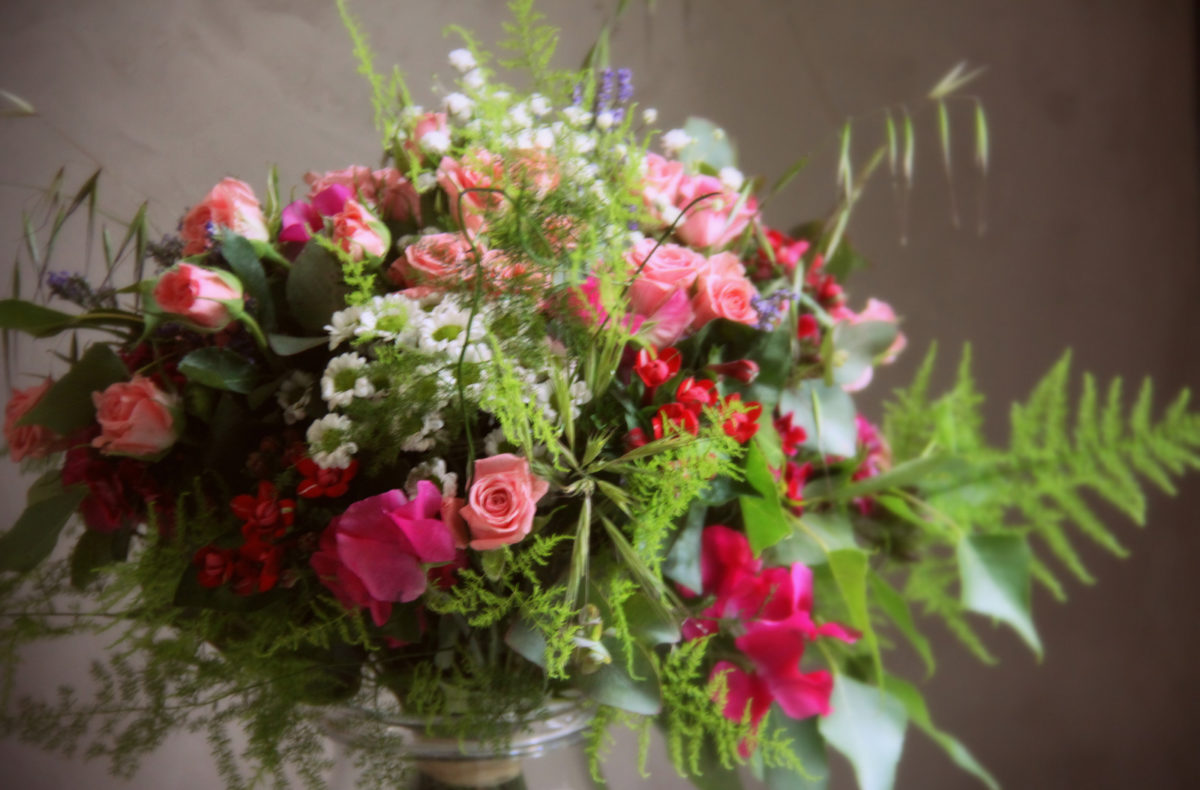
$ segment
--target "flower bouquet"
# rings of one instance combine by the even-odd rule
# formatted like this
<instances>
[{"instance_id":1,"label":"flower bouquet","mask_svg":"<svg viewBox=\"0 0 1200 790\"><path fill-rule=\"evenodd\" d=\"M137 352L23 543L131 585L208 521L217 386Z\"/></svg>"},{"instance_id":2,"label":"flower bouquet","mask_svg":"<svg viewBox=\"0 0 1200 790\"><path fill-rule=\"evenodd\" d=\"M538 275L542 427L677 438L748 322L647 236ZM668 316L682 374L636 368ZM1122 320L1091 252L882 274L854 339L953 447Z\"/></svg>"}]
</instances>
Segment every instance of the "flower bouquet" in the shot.
<instances>
[{"instance_id":1,"label":"flower bouquet","mask_svg":"<svg viewBox=\"0 0 1200 790\"><path fill-rule=\"evenodd\" d=\"M525 2L516 2L507 57L494 62L470 36L449 56L457 82L436 110L414 106L401 79L377 74L360 28L342 11L371 85L384 163L310 175L295 201L227 177L186 213L175 236L151 242L141 213L114 250L103 282L54 272L35 254L36 298L0 301L0 326L40 338L72 333L64 374L13 391L3 428L12 458L41 473L16 524L0 538L6 672L23 642L118 624L123 635L108 663L96 667L96 700L4 698L4 728L56 749L88 745L122 773L174 728L206 730L226 780L323 783L322 736L353 719L353 748L370 780L396 782L396 754L373 724L403 715L452 740L508 743L566 704L588 722L588 751L598 777L611 725L661 729L677 770L703 786L731 787L742 763L781 788L824 775L827 746L848 757L864 788L888 787L910 723L988 786L995 782L954 737L936 727L916 687L885 668L886 649L902 639L933 667L916 615L940 619L974 652L986 656L970 613L1002 621L1040 651L1030 612L1031 581L1059 588L1050 557L1082 576L1074 535L1113 545L1088 496L1098 495L1140 520L1142 477L1161 486L1199 460L1200 422L1181 398L1156 420L1148 384L1129 410L1086 377L1071 423L1066 357L1015 410L1008 447L985 441L966 353L948 392L931 393L932 352L910 388L897 393L878 422L858 413L853 398L906 344L886 303L852 300L842 287L855 262L844 228L862 186L844 159L838 208L830 218L785 233L764 224L762 183L743 177L724 132L704 120L659 133L652 109L636 106L630 73L608 68L600 46L578 72L549 69L555 38ZM913 125L889 122L875 166L912 173ZM45 250L71 214L95 211L96 179L56 203ZM532 87L523 92L499 82L496 66L526 70ZM957 69L933 91L938 107L970 76ZM247 735L238 755L226 730L237 724Z\"/></svg>"}]
</instances>

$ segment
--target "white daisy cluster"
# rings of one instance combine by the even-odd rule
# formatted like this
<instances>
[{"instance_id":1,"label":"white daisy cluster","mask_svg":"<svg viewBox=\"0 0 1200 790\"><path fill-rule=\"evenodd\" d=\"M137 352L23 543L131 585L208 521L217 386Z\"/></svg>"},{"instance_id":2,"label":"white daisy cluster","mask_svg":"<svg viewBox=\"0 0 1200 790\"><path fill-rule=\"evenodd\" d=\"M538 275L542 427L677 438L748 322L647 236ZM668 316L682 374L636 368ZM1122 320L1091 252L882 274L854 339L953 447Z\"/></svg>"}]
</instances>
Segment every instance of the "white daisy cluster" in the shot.
<instances>
[{"instance_id":1,"label":"white daisy cluster","mask_svg":"<svg viewBox=\"0 0 1200 790\"><path fill-rule=\"evenodd\" d=\"M321 379L321 396L332 410L349 405L355 398L369 398L376 394L376 389L369 375L368 360L356 353L351 352L342 354L330 360Z\"/></svg>"},{"instance_id":2,"label":"white daisy cluster","mask_svg":"<svg viewBox=\"0 0 1200 790\"><path fill-rule=\"evenodd\" d=\"M555 395L556 387L553 370L543 367L535 370L519 365L514 366L517 377L521 379L525 391L530 398L530 402L538 405L545 416L551 423L558 423L563 420L558 411L558 404ZM578 419L580 407L591 400L591 391L583 380L574 380L568 386L570 401L570 420ZM569 363L563 374L569 382L574 378L574 363Z\"/></svg>"},{"instance_id":3,"label":"white daisy cluster","mask_svg":"<svg viewBox=\"0 0 1200 790\"><path fill-rule=\"evenodd\" d=\"M312 459L319 466L326 469L331 468L345 469L349 467L353 456L358 450L358 444L351 440L353 425L352 421L344 415L332 413L313 422L307 430L306 437Z\"/></svg>"}]
</instances>

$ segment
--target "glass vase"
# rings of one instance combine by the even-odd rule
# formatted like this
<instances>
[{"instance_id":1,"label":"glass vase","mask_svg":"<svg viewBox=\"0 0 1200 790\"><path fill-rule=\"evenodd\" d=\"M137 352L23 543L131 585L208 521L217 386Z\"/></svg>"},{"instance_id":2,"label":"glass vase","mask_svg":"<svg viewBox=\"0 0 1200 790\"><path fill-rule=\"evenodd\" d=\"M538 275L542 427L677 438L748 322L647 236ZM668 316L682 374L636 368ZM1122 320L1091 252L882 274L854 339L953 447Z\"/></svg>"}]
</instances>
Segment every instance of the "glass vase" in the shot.
<instances>
[{"instance_id":1,"label":"glass vase","mask_svg":"<svg viewBox=\"0 0 1200 790\"><path fill-rule=\"evenodd\" d=\"M480 737L462 735L462 723L449 716L431 720L360 707L333 707L314 711L322 727L340 752L329 784L332 790L348 790L381 785L389 790L589 790L595 786L590 776L582 737L592 718L591 708L576 701L551 701L534 717L507 720Z\"/></svg>"}]
</instances>

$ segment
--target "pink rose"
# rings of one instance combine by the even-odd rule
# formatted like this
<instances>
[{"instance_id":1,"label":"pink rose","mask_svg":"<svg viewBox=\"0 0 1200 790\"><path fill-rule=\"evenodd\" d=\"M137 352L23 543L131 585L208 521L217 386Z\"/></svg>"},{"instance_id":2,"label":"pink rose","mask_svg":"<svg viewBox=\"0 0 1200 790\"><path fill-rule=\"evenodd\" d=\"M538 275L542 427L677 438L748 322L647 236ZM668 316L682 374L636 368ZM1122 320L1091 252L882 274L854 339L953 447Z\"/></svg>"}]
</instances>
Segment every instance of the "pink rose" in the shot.
<instances>
[{"instance_id":1,"label":"pink rose","mask_svg":"<svg viewBox=\"0 0 1200 790\"><path fill-rule=\"evenodd\" d=\"M745 275L745 269L732 253L721 253L710 258L697 277L696 293L692 301L692 308L695 314L693 328L698 329L716 317L751 325L758 323L759 316L752 302L758 291Z\"/></svg>"},{"instance_id":2,"label":"pink rose","mask_svg":"<svg viewBox=\"0 0 1200 790\"><path fill-rule=\"evenodd\" d=\"M643 316L653 315L676 291L690 289L706 262L704 256L680 245L666 243L659 245L654 238L646 238L637 242L626 255L631 274L637 273L629 292L629 298L633 311Z\"/></svg>"},{"instance_id":3,"label":"pink rose","mask_svg":"<svg viewBox=\"0 0 1200 790\"><path fill-rule=\"evenodd\" d=\"M464 277L464 271L471 266L471 247L462 233L441 233L422 236L404 250L404 255L392 263L388 271L389 278L397 284L447 284Z\"/></svg>"},{"instance_id":4,"label":"pink rose","mask_svg":"<svg viewBox=\"0 0 1200 790\"><path fill-rule=\"evenodd\" d=\"M228 303L242 301L243 293L241 283L232 275L216 270L182 262L172 267L161 275L153 290L154 299L163 311L182 317L201 328L213 330L224 328L232 319Z\"/></svg>"},{"instance_id":5,"label":"pink rose","mask_svg":"<svg viewBox=\"0 0 1200 790\"><path fill-rule=\"evenodd\" d=\"M446 114L441 112L426 112L418 117L402 148L418 160L423 159L421 143L426 134L433 133L446 136L446 140L449 140L450 131Z\"/></svg>"},{"instance_id":6,"label":"pink rose","mask_svg":"<svg viewBox=\"0 0 1200 790\"><path fill-rule=\"evenodd\" d=\"M486 212L502 208L502 198L492 192L467 191L475 189L495 187L500 180L501 174L499 158L484 150L479 150L461 163L449 157L443 157L437 171L437 182L447 195L450 213L460 227L477 234L486 224ZM460 202L462 213L460 217Z\"/></svg>"},{"instance_id":7,"label":"pink rose","mask_svg":"<svg viewBox=\"0 0 1200 790\"><path fill-rule=\"evenodd\" d=\"M185 244L183 255L190 256L203 252L209 247L213 233L219 228L226 228L248 239L263 241L269 240L260 205L249 185L237 179L225 178L209 192L205 199L190 210L183 218L180 235Z\"/></svg>"},{"instance_id":8,"label":"pink rose","mask_svg":"<svg viewBox=\"0 0 1200 790\"><path fill-rule=\"evenodd\" d=\"M14 390L5 408L4 435L13 461L18 462L27 457L34 458L41 458L59 449L59 439L52 431L40 425L17 425L18 421L37 404L53 384L53 379L47 378L40 384L21 390Z\"/></svg>"},{"instance_id":9,"label":"pink rose","mask_svg":"<svg viewBox=\"0 0 1200 790\"><path fill-rule=\"evenodd\" d=\"M675 207L682 210L697 198L710 193L718 193L696 203L687 213L686 218L675 227L675 234L686 243L697 248L724 247L737 238L757 214L757 200L750 196L735 213L740 200L740 193L727 187L717 177L706 175L684 176L681 181L675 199Z\"/></svg>"},{"instance_id":10,"label":"pink rose","mask_svg":"<svg viewBox=\"0 0 1200 790\"><path fill-rule=\"evenodd\" d=\"M559 166L556 158L547 152L534 149L525 149L513 152L507 166L507 171L509 182L531 191L539 198L543 198L560 184Z\"/></svg>"},{"instance_id":11,"label":"pink rose","mask_svg":"<svg viewBox=\"0 0 1200 790\"><path fill-rule=\"evenodd\" d=\"M658 349L673 345L682 338L694 321L694 313L686 292L682 290L676 290L656 311L641 321L639 316L635 316L636 321L631 323L631 328L635 329L637 334Z\"/></svg>"},{"instance_id":12,"label":"pink rose","mask_svg":"<svg viewBox=\"0 0 1200 790\"><path fill-rule=\"evenodd\" d=\"M468 525L472 537L470 547L477 550L487 550L518 542L526 536L531 529L537 502L549 490L548 482L533 475L526 459L512 454L502 454L475 461L475 479L468 493L467 504L458 512Z\"/></svg>"},{"instance_id":13,"label":"pink rose","mask_svg":"<svg viewBox=\"0 0 1200 790\"><path fill-rule=\"evenodd\" d=\"M160 389L151 379L135 375L131 381L114 383L102 392L91 393L101 431L91 444L107 454L138 456L154 456L165 450L175 442L180 433L179 398Z\"/></svg>"},{"instance_id":14,"label":"pink rose","mask_svg":"<svg viewBox=\"0 0 1200 790\"><path fill-rule=\"evenodd\" d=\"M662 213L665 209L674 206L681 181L684 175L684 165L680 162L667 159L655 153L647 153L644 162L644 173L642 181L642 195L645 202L659 220L663 219Z\"/></svg>"},{"instance_id":15,"label":"pink rose","mask_svg":"<svg viewBox=\"0 0 1200 790\"><path fill-rule=\"evenodd\" d=\"M353 199L347 199L344 204L341 211L332 217L333 227L332 236L334 241L356 261L366 255L382 257L386 252L390 243L390 235L385 226L360 203Z\"/></svg>"},{"instance_id":16,"label":"pink rose","mask_svg":"<svg viewBox=\"0 0 1200 790\"><path fill-rule=\"evenodd\" d=\"M321 535L318 551L313 554L310 561L320 580L347 609L368 608L376 625L383 626L390 617L393 602L412 602L425 591L427 584L426 564L452 562L455 558L454 537L441 517L443 499L433 482L418 481L416 497L410 501L401 490L393 490L353 503L341 516L335 517Z\"/></svg>"},{"instance_id":17,"label":"pink rose","mask_svg":"<svg viewBox=\"0 0 1200 790\"><path fill-rule=\"evenodd\" d=\"M411 183L395 168L388 168L372 171L367 167L358 165L324 173L308 172L304 178L310 189L310 199L332 186L342 186L350 189L350 195L377 212L385 219L399 221L414 220L419 224L419 198Z\"/></svg>"}]
</instances>

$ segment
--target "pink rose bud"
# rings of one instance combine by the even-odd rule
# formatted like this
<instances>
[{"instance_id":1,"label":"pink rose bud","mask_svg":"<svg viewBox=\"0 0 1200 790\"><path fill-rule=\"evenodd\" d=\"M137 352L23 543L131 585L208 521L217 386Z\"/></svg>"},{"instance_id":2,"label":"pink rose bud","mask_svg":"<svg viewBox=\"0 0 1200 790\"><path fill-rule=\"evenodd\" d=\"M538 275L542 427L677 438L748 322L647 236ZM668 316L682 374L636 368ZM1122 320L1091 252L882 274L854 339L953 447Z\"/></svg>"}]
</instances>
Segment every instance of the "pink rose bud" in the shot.
<instances>
[{"instance_id":1,"label":"pink rose bud","mask_svg":"<svg viewBox=\"0 0 1200 790\"><path fill-rule=\"evenodd\" d=\"M101 431L91 444L107 454L148 457L157 455L171 446L178 438L181 428L178 397L164 392L149 378L135 375L131 381L112 384L102 392L93 392L92 397Z\"/></svg>"},{"instance_id":2,"label":"pink rose bud","mask_svg":"<svg viewBox=\"0 0 1200 790\"><path fill-rule=\"evenodd\" d=\"M536 502L548 492L548 482L532 474L527 459L511 454L501 454L475 461L475 479L468 494L468 503L458 511L469 527L472 539L470 547L477 550L489 550L521 541L530 532L536 509Z\"/></svg>"},{"instance_id":3,"label":"pink rose bud","mask_svg":"<svg viewBox=\"0 0 1200 790\"><path fill-rule=\"evenodd\" d=\"M226 228L248 239L268 242L269 237L259 203L249 185L237 179L225 178L209 192L203 201L192 208L183 219L180 235L185 244L183 255L189 256L204 252L210 245L212 236L221 228Z\"/></svg>"},{"instance_id":4,"label":"pink rose bud","mask_svg":"<svg viewBox=\"0 0 1200 790\"><path fill-rule=\"evenodd\" d=\"M360 203L353 199L347 199L340 212L333 216L333 240L354 259L358 260L367 255L378 257L384 256L391 242L390 234L385 225L376 218Z\"/></svg>"},{"instance_id":5,"label":"pink rose bud","mask_svg":"<svg viewBox=\"0 0 1200 790\"><path fill-rule=\"evenodd\" d=\"M243 295L241 283L231 274L187 263L178 263L160 277L153 290L153 297L163 312L170 313L181 317L202 329L217 330L224 328L232 319L228 302L241 302Z\"/></svg>"},{"instance_id":6,"label":"pink rose bud","mask_svg":"<svg viewBox=\"0 0 1200 790\"><path fill-rule=\"evenodd\" d=\"M25 458L41 458L59 449L59 441L55 434L45 427L38 425L17 425L18 421L37 404L53 384L53 379L47 378L40 384L21 390L14 390L5 409L4 434L13 461L18 462Z\"/></svg>"}]
</instances>

